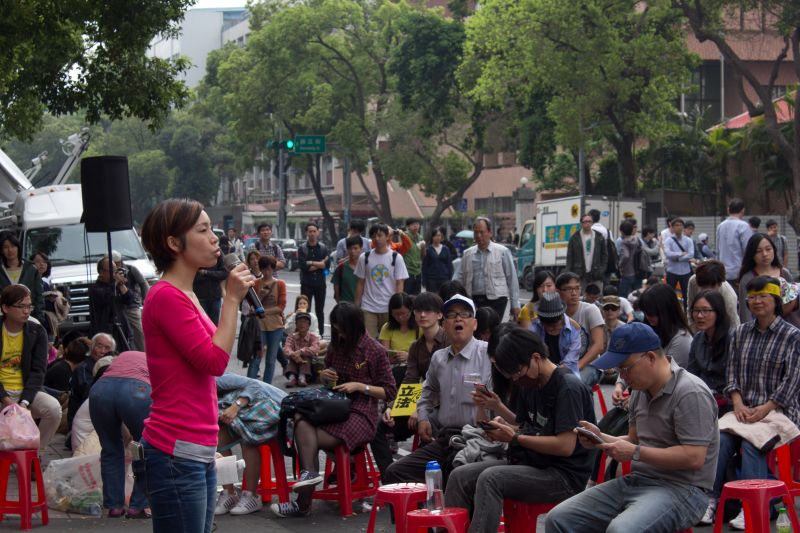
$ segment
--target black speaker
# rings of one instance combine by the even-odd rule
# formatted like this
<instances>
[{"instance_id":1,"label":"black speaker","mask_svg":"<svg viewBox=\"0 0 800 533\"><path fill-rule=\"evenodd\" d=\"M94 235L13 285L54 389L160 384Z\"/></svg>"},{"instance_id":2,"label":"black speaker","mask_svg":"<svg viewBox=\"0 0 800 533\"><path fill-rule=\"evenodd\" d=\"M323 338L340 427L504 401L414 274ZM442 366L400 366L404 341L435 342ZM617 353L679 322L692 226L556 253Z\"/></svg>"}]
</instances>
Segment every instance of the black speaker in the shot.
<instances>
[{"instance_id":1,"label":"black speaker","mask_svg":"<svg viewBox=\"0 0 800 533\"><path fill-rule=\"evenodd\" d=\"M104 232L128 229L133 226L127 158L123 156L101 156L84 158L81 162L81 177L83 208L83 215L81 219L88 232Z\"/></svg>"}]
</instances>

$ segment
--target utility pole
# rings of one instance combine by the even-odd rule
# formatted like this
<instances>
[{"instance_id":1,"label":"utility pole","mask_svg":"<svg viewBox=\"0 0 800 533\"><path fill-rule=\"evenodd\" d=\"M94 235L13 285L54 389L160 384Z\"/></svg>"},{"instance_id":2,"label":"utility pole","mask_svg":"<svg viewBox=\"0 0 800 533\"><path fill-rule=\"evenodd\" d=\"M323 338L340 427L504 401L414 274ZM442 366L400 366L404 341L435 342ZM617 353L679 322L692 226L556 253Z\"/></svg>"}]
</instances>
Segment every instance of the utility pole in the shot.
<instances>
[{"instance_id":1,"label":"utility pole","mask_svg":"<svg viewBox=\"0 0 800 533\"><path fill-rule=\"evenodd\" d=\"M279 131L279 148L277 154L279 197L278 224L278 238L287 238L287 187L284 171L284 154L282 134L282 127Z\"/></svg>"},{"instance_id":2,"label":"utility pole","mask_svg":"<svg viewBox=\"0 0 800 533\"><path fill-rule=\"evenodd\" d=\"M345 233L349 228L351 217L351 204L352 200L351 179L351 172L349 158L345 157L343 161L343 219L345 227Z\"/></svg>"}]
</instances>

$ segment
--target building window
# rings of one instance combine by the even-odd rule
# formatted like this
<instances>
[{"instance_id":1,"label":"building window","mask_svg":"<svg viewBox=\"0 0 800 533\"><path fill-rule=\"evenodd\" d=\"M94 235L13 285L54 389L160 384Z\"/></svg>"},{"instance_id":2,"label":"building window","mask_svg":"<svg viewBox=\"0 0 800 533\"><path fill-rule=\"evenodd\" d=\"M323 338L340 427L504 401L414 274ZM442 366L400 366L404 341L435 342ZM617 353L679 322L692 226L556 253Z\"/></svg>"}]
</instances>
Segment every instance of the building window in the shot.
<instances>
[{"instance_id":1,"label":"building window","mask_svg":"<svg viewBox=\"0 0 800 533\"><path fill-rule=\"evenodd\" d=\"M515 208L512 196L508 196L504 197L475 198L475 209L478 211L492 212L496 213L505 212L513 212Z\"/></svg>"}]
</instances>

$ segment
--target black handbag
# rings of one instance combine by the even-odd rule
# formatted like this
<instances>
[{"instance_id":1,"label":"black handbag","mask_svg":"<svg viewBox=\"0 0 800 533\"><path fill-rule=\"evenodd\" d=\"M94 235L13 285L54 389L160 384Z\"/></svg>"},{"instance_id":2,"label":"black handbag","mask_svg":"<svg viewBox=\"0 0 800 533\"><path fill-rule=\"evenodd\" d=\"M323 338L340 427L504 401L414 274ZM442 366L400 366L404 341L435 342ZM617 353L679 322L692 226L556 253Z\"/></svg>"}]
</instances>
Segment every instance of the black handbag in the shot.
<instances>
[{"instance_id":1,"label":"black handbag","mask_svg":"<svg viewBox=\"0 0 800 533\"><path fill-rule=\"evenodd\" d=\"M333 391L326 388L318 388L299 391L290 394L281 401L281 414L290 415L299 414L315 426L338 423L346 421L350 414L351 400L343 393Z\"/></svg>"}]
</instances>

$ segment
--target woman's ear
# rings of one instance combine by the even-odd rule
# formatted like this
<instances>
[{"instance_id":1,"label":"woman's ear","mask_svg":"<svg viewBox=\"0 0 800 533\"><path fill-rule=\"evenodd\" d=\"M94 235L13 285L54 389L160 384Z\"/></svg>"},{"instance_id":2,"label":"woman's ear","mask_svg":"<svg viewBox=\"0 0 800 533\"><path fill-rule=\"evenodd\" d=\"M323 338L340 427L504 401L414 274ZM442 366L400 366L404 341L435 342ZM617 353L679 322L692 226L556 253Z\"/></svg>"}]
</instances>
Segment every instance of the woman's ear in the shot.
<instances>
[{"instance_id":1,"label":"woman's ear","mask_svg":"<svg viewBox=\"0 0 800 533\"><path fill-rule=\"evenodd\" d=\"M167 244L170 249L176 254L180 253L182 251L182 247L181 243L179 239L173 236L169 236L167 239Z\"/></svg>"}]
</instances>

